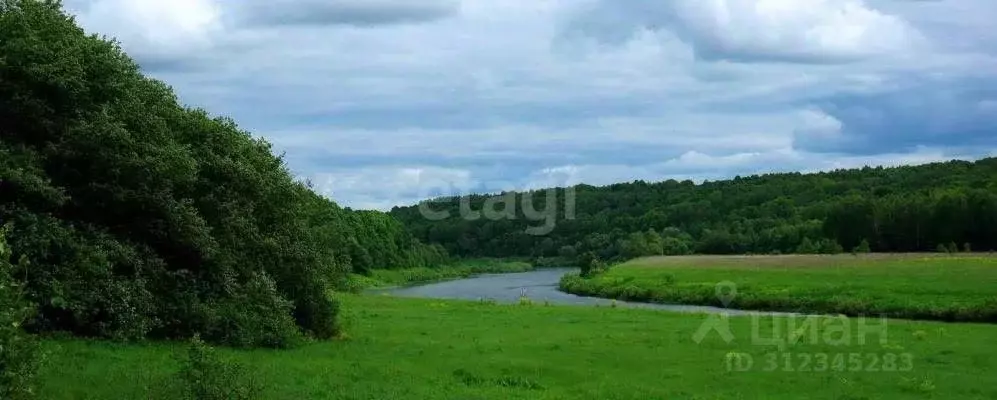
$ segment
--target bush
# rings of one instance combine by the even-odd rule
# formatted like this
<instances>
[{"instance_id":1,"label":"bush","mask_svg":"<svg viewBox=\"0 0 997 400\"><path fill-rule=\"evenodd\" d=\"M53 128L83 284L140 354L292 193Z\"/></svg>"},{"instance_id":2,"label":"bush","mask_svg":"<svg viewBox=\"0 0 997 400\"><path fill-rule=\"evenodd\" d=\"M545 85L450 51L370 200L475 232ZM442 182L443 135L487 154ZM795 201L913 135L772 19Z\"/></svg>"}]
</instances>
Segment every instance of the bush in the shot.
<instances>
[{"instance_id":1,"label":"bush","mask_svg":"<svg viewBox=\"0 0 997 400\"><path fill-rule=\"evenodd\" d=\"M606 265L596 256L594 252L588 251L579 256L578 264L581 270L581 277L590 277L605 271Z\"/></svg>"},{"instance_id":2,"label":"bush","mask_svg":"<svg viewBox=\"0 0 997 400\"><path fill-rule=\"evenodd\" d=\"M35 310L23 300L20 286L11 276L12 266L9 260L10 252L5 242L6 228L0 228L0 399L19 400L34 398L34 389L35 375L41 359L37 343L34 338L24 332L22 326L33 314Z\"/></svg>"},{"instance_id":3,"label":"bush","mask_svg":"<svg viewBox=\"0 0 997 400\"><path fill-rule=\"evenodd\" d=\"M182 361L181 370L152 393L150 397L155 399L200 400L253 400L262 398L262 387L252 374L242 365L220 357L214 349L204 343L199 337L195 336L187 350L186 356Z\"/></svg>"},{"instance_id":4,"label":"bush","mask_svg":"<svg viewBox=\"0 0 997 400\"><path fill-rule=\"evenodd\" d=\"M824 254L839 254L844 251L843 247L834 239L825 239L820 242L819 248L819 253Z\"/></svg>"},{"instance_id":5,"label":"bush","mask_svg":"<svg viewBox=\"0 0 997 400\"><path fill-rule=\"evenodd\" d=\"M858 254L861 253L870 253L871 251L870 245L868 241L869 240L863 239L860 243L859 245L854 248L853 247L852 253Z\"/></svg>"},{"instance_id":6,"label":"bush","mask_svg":"<svg viewBox=\"0 0 997 400\"><path fill-rule=\"evenodd\" d=\"M210 330L206 333L205 338L215 342L237 347L249 348L259 346L277 348L285 348L294 346L302 340L302 336L291 315L293 304L278 294L275 282L265 273L261 272L254 275L248 284L241 288L237 294L230 299L224 300L221 305L214 307L217 313L209 324Z\"/></svg>"},{"instance_id":7,"label":"bush","mask_svg":"<svg viewBox=\"0 0 997 400\"><path fill-rule=\"evenodd\" d=\"M573 260L577 257L578 253L575 246L565 245L560 248L558 252L558 256L565 259Z\"/></svg>"},{"instance_id":8,"label":"bush","mask_svg":"<svg viewBox=\"0 0 997 400\"><path fill-rule=\"evenodd\" d=\"M819 248L810 238L804 237L799 245L796 250L796 254L815 254L819 252Z\"/></svg>"}]
</instances>

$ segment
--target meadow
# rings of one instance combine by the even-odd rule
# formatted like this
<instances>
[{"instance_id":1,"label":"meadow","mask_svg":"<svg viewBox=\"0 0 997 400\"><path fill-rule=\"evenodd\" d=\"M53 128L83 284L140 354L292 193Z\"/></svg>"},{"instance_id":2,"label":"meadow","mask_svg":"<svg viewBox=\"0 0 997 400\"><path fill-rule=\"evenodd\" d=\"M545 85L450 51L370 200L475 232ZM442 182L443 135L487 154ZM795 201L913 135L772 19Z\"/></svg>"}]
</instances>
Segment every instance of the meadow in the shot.
<instances>
[{"instance_id":1,"label":"meadow","mask_svg":"<svg viewBox=\"0 0 997 400\"><path fill-rule=\"evenodd\" d=\"M801 340L782 349L755 342L752 327L757 323L766 338L773 338L771 327L786 322L780 318L729 317L734 340L728 343L719 335L708 335L699 342L693 337L709 316L634 309L531 305L500 305L477 302L445 301L342 294L348 336L332 342L318 342L291 350L221 350L222 355L247 365L265 387L267 399L644 399L657 398L680 399L997 399L997 346L983 346L997 336L997 326L890 320L885 333L870 335L863 345L853 333L845 342ZM49 356L41 373L41 399L147 399L147 391L178 368L175 354L183 350L183 343L122 344L75 339L49 340L43 344ZM829 338L822 327L818 337ZM751 367L742 361L753 358Z\"/></svg>"},{"instance_id":2,"label":"meadow","mask_svg":"<svg viewBox=\"0 0 997 400\"><path fill-rule=\"evenodd\" d=\"M895 318L980 322L997 322L997 258L987 254L948 255L942 254L871 254L864 255L709 256L657 257L638 259L611 268L606 272L590 278L567 276L561 281L561 289L574 294L634 301L722 306L739 309L855 315L884 315ZM736 293L718 297L718 284L723 283L736 288Z\"/></svg>"}]
</instances>

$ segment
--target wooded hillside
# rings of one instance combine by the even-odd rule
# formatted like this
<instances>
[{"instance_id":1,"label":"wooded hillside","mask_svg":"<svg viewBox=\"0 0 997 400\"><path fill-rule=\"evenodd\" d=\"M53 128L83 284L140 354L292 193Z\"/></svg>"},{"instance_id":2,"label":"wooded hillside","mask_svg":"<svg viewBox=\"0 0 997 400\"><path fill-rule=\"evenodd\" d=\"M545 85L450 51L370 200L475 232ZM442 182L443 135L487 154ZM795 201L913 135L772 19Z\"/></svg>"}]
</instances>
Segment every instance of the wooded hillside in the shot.
<instances>
[{"instance_id":1,"label":"wooded hillside","mask_svg":"<svg viewBox=\"0 0 997 400\"><path fill-rule=\"evenodd\" d=\"M112 41L85 33L62 9L58 1L0 0L0 225L7 225L15 278L26 281L26 296L40 311L28 328L37 331L68 331L80 335L127 339L147 337L188 337L196 332L211 341L244 346L287 346L303 334L324 338L337 334L337 306L328 296L333 283L346 271L378 268L430 266L446 259L443 249L417 243L398 222L382 212L351 212L316 194L308 185L295 179L267 142L239 128L232 120L183 106L167 84L144 76L139 67Z\"/></svg>"},{"instance_id":2,"label":"wooded hillside","mask_svg":"<svg viewBox=\"0 0 997 400\"><path fill-rule=\"evenodd\" d=\"M425 205L434 212L449 211L452 217L436 221L423 217L418 206L398 207L390 213L404 222L418 239L442 245L454 254L465 256L573 257L590 251L603 260L624 259L647 255L705 253L711 254L830 253L845 251L916 252L959 249L985 251L997 248L997 159L991 158L973 162L959 161L892 168L870 167L811 174L792 173L772 174L696 184L690 181L637 182L598 187L583 185L575 187L574 219L566 218L565 207L569 197L564 189L550 192L557 197L558 216L555 229L547 235L529 235L525 230L543 222L529 219L522 212L523 197L521 193L511 202L518 211L514 218L465 220L459 216L462 198L474 210L482 210L489 196L438 199ZM544 210L547 191L537 191L532 200L537 210Z\"/></svg>"}]
</instances>

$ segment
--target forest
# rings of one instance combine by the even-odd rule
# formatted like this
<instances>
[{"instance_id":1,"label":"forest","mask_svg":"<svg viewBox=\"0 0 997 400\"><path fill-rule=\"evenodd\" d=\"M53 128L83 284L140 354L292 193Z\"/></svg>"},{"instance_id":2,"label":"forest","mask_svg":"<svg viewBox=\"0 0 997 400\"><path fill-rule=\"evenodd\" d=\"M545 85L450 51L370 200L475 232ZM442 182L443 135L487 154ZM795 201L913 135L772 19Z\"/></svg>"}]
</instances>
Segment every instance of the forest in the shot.
<instances>
[{"instance_id":1,"label":"forest","mask_svg":"<svg viewBox=\"0 0 997 400\"><path fill-rule=\"evenodd\" d=\"M762 254L868 252L990 251L997 248L997 157L974 161L953 161L915 166L859 168L816 173L779 173L702 182L668 180L654 183L639 181L599 187L583 185L524 193L510 193L437 198L418 205L395 208L389 213L403 222L417 239L443 246L456 256L526 257L575 261L582 255L604 261L616 261L654 255L723 254ZM531 203L539 209L551 204L559 205L555 228L547 235L532 235L526 230L538 223L521 212L504 214L499 206L493 214L507 217L471 220L459 217L461 207L485 211L503 202L488 201L498 196L508 196L507 204ZM436 220L426 219L420 210L450 211L451 218ZM556 196L555 202L547 202L546 196Z\"/></svg>"},{"instance_id":2,"label":"forest","mask_svg":"<svg viewBox=\"0 0 997 400\"><path fill-rule=\"evenodd\" d=\"M34 311L23 324L31 332L66 332L81 336L127 340L149 338L188 338L196 333L210 342L236 346L288 347L305 337L328 338L338 334L337 305L328 294L348 271L363 273L374 268L433 267L449 259L443 247L420 244L401 224L383 212L349 210L315 193L309 183L294 177L269 143L238 127L232 120L182 105L169 85L143 75L138 65L111 39L85 33L56 1L2 0L0 4L0 222L7 240L3 258L12 262L1 273L12 278ZM24 310L1 284L5 291L3 310Z\"/></svg>"}]
</instances>

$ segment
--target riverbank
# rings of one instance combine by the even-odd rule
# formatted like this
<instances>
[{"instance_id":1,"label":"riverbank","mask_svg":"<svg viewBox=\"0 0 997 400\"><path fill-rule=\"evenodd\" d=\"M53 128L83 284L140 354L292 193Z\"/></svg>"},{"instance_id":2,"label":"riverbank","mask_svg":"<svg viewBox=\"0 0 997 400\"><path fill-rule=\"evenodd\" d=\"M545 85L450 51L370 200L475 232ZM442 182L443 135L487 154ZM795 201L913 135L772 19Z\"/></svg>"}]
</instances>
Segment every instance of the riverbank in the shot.
<instances>
[{"instance_id":1,"label":"riverbank","mask_svg":"<svg viewBox=\"0 0 997 400\"><path fill-rule=\"evenodd\" d=\"M997 285L997 258L989 255L947 256L908 254L878 254L865 256L715 256L661 257L636 260L614 267L607 272L591 278L582 278L575 275L565 276L558 285L562 291L579 295L654 303L723 306L737 309L851 315L884 315L894 318L997 323L997 296L992 291ZM718 296L718 285L722 282L729 282L722 295Z\"/></svg>"},{"instance_id":2,"label":"riverbank","mask_svg":"<svg viewBox=\"0 0 997 400\"><path fill-rule=\"evenodd\" d=\"M480 274L503 273L514 273L531 271L536 268L528 262L520 260L490 259L469 259L460 261L454 264L431 268L385 269L372 270L369 276L354 274L349 274L340 286L341 290L353 293L360 293L366 290L431 283L465 278Z\"/></svg>"},{"instance_id":3,"label":"riverbank","mask_svg":"<svg viewBox=\"0 0 997 400\"><path fill-rule=\"evenodd\" d=\"M857 323L819 327L814 341L809 335L783 349L754 342L752 317L730 317L731 342L714 333L697 342L695 335L709 318L705 316L620 308L519 305L361 295L340 295L347 338L338 341L315 343L289 351L219 349L220 353L247 365L266 389L266 399L579 399L644 400L654 398L683 399L732 398L755 399L920 399L939 398L980 399L997 397L997 348L987 345L997 334L997 325L890 321L885 334L873 333L860 342ZM184 350L185 343L116 344L75 339L44 342L49 358L41 373L40 398L53 400L145 398L146 391L178 368L174 354ZM787 319L762 318L764 339L778 339L768 327L787 323Z\"/></svg>"}]
</instances>

